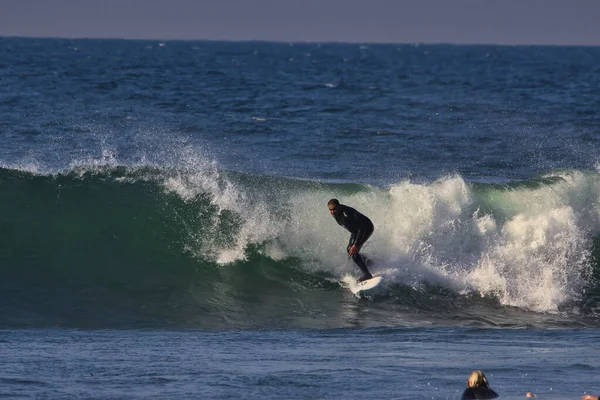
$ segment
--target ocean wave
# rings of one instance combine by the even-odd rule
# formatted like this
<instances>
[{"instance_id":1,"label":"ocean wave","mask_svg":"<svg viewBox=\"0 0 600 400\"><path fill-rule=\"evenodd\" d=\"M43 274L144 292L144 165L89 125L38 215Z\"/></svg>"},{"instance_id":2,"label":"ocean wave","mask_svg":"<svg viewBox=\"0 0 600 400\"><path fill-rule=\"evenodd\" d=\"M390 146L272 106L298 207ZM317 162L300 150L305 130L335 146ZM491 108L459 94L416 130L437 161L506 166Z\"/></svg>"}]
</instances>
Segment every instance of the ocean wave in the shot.
<instances>
[{"instance_id":1,"label":"ocean wave","mask_svg":"<svg viewBox=\"0 0 600 400\"><path fill-rule=\"evenodd\" d=\"M525 182L499 184L469 183L456 174L426 184L403 181L386 187L301 180L225 171L214 163L197 163L176 169L145 166L125 167L113 160L105 163L79 163L64 171L47 173L28 168L0 168L0 206L3 212L0 277L2 308L0 324L65 324L89 326L117 324L169 324L205 327L251 326L286 323L290 326L347 326L355 317L347 309L353 305L339 282L344 275L359 273L344 254L347 235L330 217L324 205L332 196L370 216L377 229L363 250L374 262L373 272L386 276L387 294L374 301L380 311L378 323L407 323L417 312L427 316L415 324L437 319L448 322L447 309L455 310L457 318L467 319L474 305L485 305L475 319L485 325L504 324L491 318L490 310L515 308L518 312L581 316L598 314L598 264L594 255L598 248L600 177L596 172L572 170L556 171Z\"/></svg>"}]
</instances>

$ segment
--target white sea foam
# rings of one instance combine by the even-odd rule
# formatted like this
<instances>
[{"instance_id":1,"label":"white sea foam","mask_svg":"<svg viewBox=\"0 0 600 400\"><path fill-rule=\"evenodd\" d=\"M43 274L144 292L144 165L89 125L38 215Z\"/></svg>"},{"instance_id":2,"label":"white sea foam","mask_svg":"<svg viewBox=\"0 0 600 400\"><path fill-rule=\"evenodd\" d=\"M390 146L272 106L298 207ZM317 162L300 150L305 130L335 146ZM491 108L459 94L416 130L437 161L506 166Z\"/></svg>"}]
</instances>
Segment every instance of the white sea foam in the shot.
<instances>
[{"instance_id":1,"label":"white sea foam","mask_svg":"<svg viewBox=\"0 0 600 400\"><path fill-rule=\"evenodd\" d=\"M16 163L12 163L0 162L0 168L16 170L33 174L37 174L42 172L43 170L38 162L34 160L29 161L24 161Z\"/></svg>"},{"instance_id":2,"label":"white sea foam","mask_svg":"<svg viewBox=\"0 0 600 400\"><path fill-rule=\"evenodd\" d=\"M502 303L540 311L556 311L561 304L576 299L589 274L589 234L598 232L600 227L597 210L599 190L597 176L589 177L579 173L571 173L562 182L537 187L514 190L500 190L483 194L494 197L493 208L485 214L480 210L481 200L460 177L447 178L429 185L416 185L405 182L390 188L388 204L375 204L374 208L365 205L361 210L370 215L382 234L374 235L372 248L384 265L399 264L399 272L395 275L399 283L412 285L422 282L429 284L446 286L455 290L464 289L498 297Z\"/></svg>"},{"instance_id":3,"label":"white sea foam","mask_svg":"<svg viewBox=\"0 0 600 400\"><path fill-rule=\"evenodd\" d=\"M99 157L91 155L86 157L77 159L72 161L69 166L69 169L78 169L82 167L88 168L99 167L115 167L119 165L118 158L118 152L115 148L107 147L103 147L101 150L101 154Z\"/></svg>"},{"instance_id":4,"label":"white sea foam","mask_svg":"<svg viewBox=\"0 0 600 400\"><path fill-rule=\"evenodd\" d=\"M498 298L503 304L541 311L557 311L560 305L576 299L588 276L589 235L600 230L598 211L600 188L597 175L591 177L575 173L564 176L560 182L510 190L489 187L478 193L459 176L448 177L426 185L405 181L387 188L367 187L351 195L336 193L335 187L291 192L272 187L266 189L272 193L258 193L258 187L237 183L222 175L214 164L205 164L193 174L168 179L166 186L186 199L206 192L220 211L228 210L237 214L242 222L234 241L228 245L213 249L219 262L226 263L244 259L247 246L253 243L267 243L266 254L278 259L293 256L300 257L308 270L324 270L339 276L350 273L358 273L358 268L345 256L345 248L349 234L336 224L327 211L326 202L332 196L368 215L376 225L375 233L362 250L375 261L374 272L385 273L394 283L406 285L438 285L460 292L469 292ZM285 216L276 215L270 196L282 207Z\"/></svg>"},{"instance_id":5,"label":"white sea foam","mask_svg":"<svg viewBox=\"0 0 600 400\"><path fill-rule=\"evenodd\" d=\"M240 223L235 236L230 243L218 245L214 243L205 244L201 250L194 250L203 252L202 256L213 256L218 263L226 264L245 259L247 246L256 243L262 243L271 239L277 235L277 230L267 204L260 193L253 193L234 183L220 172L216 163L205 156L196 153L190 148L187 154L182 154L181 162L182 168L165 180L164 185L167 190L178 194L183 200L190 201L201 195L208 196L212 205L217 209L216 216L211 220L205 218L204 222L212 222L212 226L202 226L205 232L204 237L210 236L210 230L217 233L223 212L232 212L236 214Z\"/></svg>"}]
</instances>

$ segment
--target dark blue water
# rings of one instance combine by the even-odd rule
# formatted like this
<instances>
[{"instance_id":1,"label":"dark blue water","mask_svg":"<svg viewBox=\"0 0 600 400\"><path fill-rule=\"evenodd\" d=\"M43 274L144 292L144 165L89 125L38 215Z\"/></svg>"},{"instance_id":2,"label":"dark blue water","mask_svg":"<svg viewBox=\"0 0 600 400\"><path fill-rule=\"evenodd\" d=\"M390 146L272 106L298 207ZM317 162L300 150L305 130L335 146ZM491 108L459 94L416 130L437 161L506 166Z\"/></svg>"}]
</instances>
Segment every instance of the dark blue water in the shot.
<instances>
[{"instance_id":1,"label":"dark blue water","mask_svg":"<svg viewBox=\"0 0 600 400\"><path fill-rule=\"evenodd\" d=\"M468 179L485 177L529 179L535 174L558 168L593 168L596 162L599 49L594 47L535 47L290 44L198 42L87 41L16 39L2 39L2 132L15 146L3 146L3 159L24 161L26 155L44 166L61 168L85 156L99 157L101 148L111 149L130 162L168 144L177 147L183 139L191 141L196 148L211 150L224 168L301 177L391 183L413 174L435 179L449 173L459 173Z\"/></svg>"},{"instance_id":2,"label":"dark blue water","mask_svg":"<svg viewBox=\"0 0 600 400\"><path fill-rule=\"evenodd\" d=\"M598 250L600 228L598 155L600 134L600 47L545 47L177 42L0 38L0 301L1 355L9 364L0 370L1 394L6 397L67 398L197 398L201 392L212 398L356 398L365 381L376 381L367 398L459 398L470 370L482 368L502 397L522 397L526 391L538 391L546 398L579 397L595 381L600 301ZM376 230L364 249L386 284L378 296L358 300L342 285L359 271L344 255L348 235L330 217L324 205L332 196L371 217ZM39 360L50 360L46 368L34 370Z\"/></svg>"},{"instance_id":3,"label":"dark blue water","mask_svg":"<svg viewBox=\"0 0 600 400\"><path fill-rule=\"evenodd\" d=\"M523 399L528 391L544 399L573 399L598 390L598 332L590 330L505 331L501 330L427 329L408 329L386 328L372 330L195 332L191 331L117 331L37 330L0 332L0 352L4 355L0 371L0 395L4 398L137 398L286 399L392 398L397 399L460 399L472 367L484 370L492 388L505 399Z\"/></svg>"}]
</instances>

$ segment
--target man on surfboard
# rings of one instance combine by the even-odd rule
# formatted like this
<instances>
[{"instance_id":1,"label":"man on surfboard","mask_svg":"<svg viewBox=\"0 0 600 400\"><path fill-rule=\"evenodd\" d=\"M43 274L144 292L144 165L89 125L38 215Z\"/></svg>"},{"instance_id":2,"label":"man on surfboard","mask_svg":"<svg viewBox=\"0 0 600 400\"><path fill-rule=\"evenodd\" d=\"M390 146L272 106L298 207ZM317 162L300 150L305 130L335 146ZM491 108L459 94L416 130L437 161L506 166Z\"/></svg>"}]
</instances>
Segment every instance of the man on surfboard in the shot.
<instances>
[{"instance_id":1,"label":"man on surfboard","mask_svg":"<svg viewBox=\"0 0 600 400\"><path fill-rule=\"evenodd\" d=\"M368 270L364 258L359 253L362 246L370 237L374 230L374 226L370 219L353 208L339 203L338 199L331 199L328 203L328 208L330 213L335 219L337 223L347 229L351 234L347 248L347 252L363 273L363 276L358 279L358 283L373 277Z\"/></svg>"}]
</instances>

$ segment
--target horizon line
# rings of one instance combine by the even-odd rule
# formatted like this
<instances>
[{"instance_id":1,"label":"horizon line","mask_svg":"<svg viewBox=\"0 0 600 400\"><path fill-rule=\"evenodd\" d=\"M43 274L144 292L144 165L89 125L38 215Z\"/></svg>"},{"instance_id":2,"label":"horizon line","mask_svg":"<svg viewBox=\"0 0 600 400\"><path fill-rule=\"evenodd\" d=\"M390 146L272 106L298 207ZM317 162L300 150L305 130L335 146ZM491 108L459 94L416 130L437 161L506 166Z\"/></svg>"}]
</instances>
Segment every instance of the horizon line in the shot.
<instances>
[{"instance_id":1,"label":"horizon line","mask_svg":"<svg viewBox=\"0 0 600 400\"><path fill-rule=\"evenodd\" d=\"M408 42L398 41L380 41L326 40L319 41L315 40L287 40L265 39L222 39L200 38L182 38L136 37L86 36L56 36L18 35L8 35L0 34L0 39L27 39L50 40L104 40L127 41L147 41L170 42L212 42L235 43L261 43L284 44L337 44L360 45L403 45L418 46L422 45L473 46L533 47L600 47L600 44L580 44L576 43L568 44L536 43L534 42L528 43L518 43L470 42L421 41Z\"/></svg>"}]
</instances>

